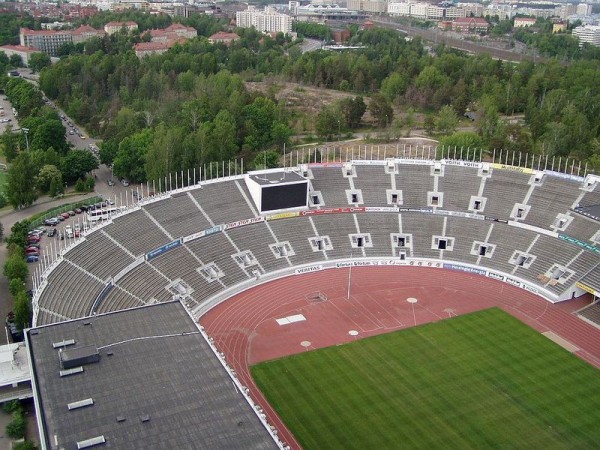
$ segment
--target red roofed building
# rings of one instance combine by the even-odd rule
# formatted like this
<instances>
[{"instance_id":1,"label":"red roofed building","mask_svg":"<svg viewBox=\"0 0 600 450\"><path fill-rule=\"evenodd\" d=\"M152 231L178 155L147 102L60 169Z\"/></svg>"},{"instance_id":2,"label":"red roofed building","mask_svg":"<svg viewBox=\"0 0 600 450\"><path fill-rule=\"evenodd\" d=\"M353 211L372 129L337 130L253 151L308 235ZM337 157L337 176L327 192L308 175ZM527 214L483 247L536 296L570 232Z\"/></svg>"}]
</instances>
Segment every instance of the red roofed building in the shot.
<instances>
[{"instance_id":1,"label":"red roofed building","mask_svg":"<svg viewBox=\"0 0 600 450\"><path fill-rule=\"evenodd\" d=\"M179 24L174 24L164 29L154 29L149 31L150 37L152 42L166 42L170 40L185 39L191 39L197 36L197 32L195 28L191 27L187 27L183 25Z\"/></svg>"},{"instance_id":2,"label":"red roofed building","mask_svg":"<svg viewBox=\"0 0 600 450\"><path fill-rule=\"evenodd\" d=\"M107 34L111 35L123 29L127 30L129 32L134 31L138 29L138 24L132 21L128 21L126 22L109 22L104 26L104 30Z\"/></svg>"},{"instance_id":3,"label":"red roofed building","mask_svg":"<svg viewBox=\"0 0 600 450\"><path fill-rule=\"evenodd\" d=\"M102 30L98 30L88 25L83 25L78 28L72 31L72 42L76 44L77 43L83 42L91 38L98 37L103 37L106 33Z\"/></svg>"},{"instance_id":4,"label":"red roofed building","mask_svg":"<svg viewBox=\"0 0 600 450\"><path fill-rule=\"evenodd\" d=\"M20 28L20 45L24 47L30 47L42 52L46 53L52 56L56 56L60 47L64 44L72 41L72 36L71 31L66 31L62 30L58 31L52 30L31 30L24 28Z\"/></svg>"},{"instance_id":5,"label":"red roofed building","mask_svg":"<svg viewBox=\"0 0 600 450\"><path fill-rule=\"evenodd\" d=\"M452 23L453 31L460 32L482 33L486 33L489 29L489 24L485 19L477 17L467 17L463 18L459 18L455 19Z\"/></svg>"},{"instance_id":6,"label":"red roofed building","mask_svg":"<svg viewBox=\"0 0 600 450\"><path fill-rule=\"evenodd\" d=\"M134 50L138 58L142 58L149 55L156 54L161 54L167 51L177 43L183 44L187 39L179 38L180 39L171 40L164 42L157 41L151 42L144 42L138 43L134 45Z\"/></svg>"},{"instance_id":7,"label":"red roofed building","mask_svg":"<svg viewBox=\"0 0 600 450\"><path fill-rule=\"evenodd\" d=\"M24 28L20 28L20 42L21 46L34 48L38 51L46 53L52 56L57 56L59 48L66 43L78 43L83 42L93 37L101 37L105 34L102 30L98 30L84 24L75 30L31 30Z\"/></svg>"},{"instance_id":8,"label":"red roofed building","mask_svg":"<svg viewBox=\"0 0 600 450\"><path fill-rule=\"evenodd\" d=\"M235 33L225 32L221 31L214 34L209 37L208 40L211 44L223 43L228 46L241 38Z\"/></svg>"},{"instance_id":9,"label":"red roofed building","mask_svg":"<svg viewBox=\"0 0 600 450\"><path fill-rule=\"evenodd\" d=\"M19 45L4 45L0 47L0 52L4 52L9 57L14 54L20 56L24 64L28 67L28 60L30 55L40 51L31 47L27 47Z\"/></svg>"},{"instance_id":10,"label":"red roofed building","mask_svg":"<svg viewBox=\"0 0 600 450\"><path fill-rule=\"evenodd\" d=\"M188 27L178 23L174 23L168 27L164 31L171 35L176 35L183 38L187 39L191 39L197 36L197 30L192 27Z\"/></svg>"}]
</instances>

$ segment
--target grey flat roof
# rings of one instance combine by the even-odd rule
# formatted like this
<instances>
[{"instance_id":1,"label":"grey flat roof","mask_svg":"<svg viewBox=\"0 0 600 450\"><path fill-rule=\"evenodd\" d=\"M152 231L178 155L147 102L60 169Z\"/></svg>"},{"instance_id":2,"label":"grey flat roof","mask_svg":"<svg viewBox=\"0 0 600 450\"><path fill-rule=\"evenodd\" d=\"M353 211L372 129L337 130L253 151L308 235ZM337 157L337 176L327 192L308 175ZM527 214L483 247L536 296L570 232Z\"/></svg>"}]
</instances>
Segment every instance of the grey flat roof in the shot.
<instances>
[{"instance_id":1,"label":"grey flat roof","mask_svg":"<svg viewBox=\"0 0 600 450\"><path fill-rule=\"evenodd\" d=\"M276 172L269 172L256 174L252 174L248 175L250 179L254 181L260 185L270 185L292 183L296 183L304 181L308 181L303 176L295 172L289 171L280 171Z\"/></svg>"},{"instance_id":2,"label":"grey flat roof","mask_svg":"<svg viewBox=\"0 0 600 450\"><path fill-rule=\"evenodd\" d=\"M78 442L102 436L106 439L106 446L122 449L274 449L278 447L249 404L238 390L193 321L179 302L170 302L39 327L28 332L36 389L36 396L44 423L45 437L48 448L76 449ZM69 349L93 344L100 350L100 362L83 365L83 372L61 377L58 351L51 344L73 338L77 342ZM67 404L92 398L93 404L70 410Z\"/></svg>"}]
</instances>

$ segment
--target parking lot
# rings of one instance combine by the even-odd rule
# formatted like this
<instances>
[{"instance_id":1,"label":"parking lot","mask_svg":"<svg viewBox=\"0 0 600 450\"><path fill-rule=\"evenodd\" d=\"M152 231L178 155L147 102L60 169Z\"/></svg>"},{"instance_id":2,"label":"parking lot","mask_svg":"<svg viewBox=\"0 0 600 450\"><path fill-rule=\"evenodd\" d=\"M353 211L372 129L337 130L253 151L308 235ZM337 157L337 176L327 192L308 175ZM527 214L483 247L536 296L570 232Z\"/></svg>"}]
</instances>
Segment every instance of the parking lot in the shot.
<instances>
[{"instance_id":1,"label":"parking lot","mask_svg":"<svg viewBox=\"0 0 600 450\"><path fill-rule=\"evenodd\" d=\"M12 105L8 101L5 95L0 95L0 134L4 133L7 127L11 125L14 130L19 127L17 119L13 113L12 109Z\"/></svg>"}]
</instances>

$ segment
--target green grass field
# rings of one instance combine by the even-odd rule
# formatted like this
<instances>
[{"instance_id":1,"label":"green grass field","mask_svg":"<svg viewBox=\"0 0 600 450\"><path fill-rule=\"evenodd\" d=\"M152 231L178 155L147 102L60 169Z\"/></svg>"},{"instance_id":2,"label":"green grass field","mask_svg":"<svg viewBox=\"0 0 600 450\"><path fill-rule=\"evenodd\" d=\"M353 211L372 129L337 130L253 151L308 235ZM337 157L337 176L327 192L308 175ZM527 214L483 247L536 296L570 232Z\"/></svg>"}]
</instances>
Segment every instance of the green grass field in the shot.
<instances>
[{"instance_id":1,"label":"green grass field","mask_svg":"<svg viewBox=\"0 0 600 450\"><path fill-rule=\"evenodd\" d=\"M476 448L579 449L596 448L600 442L600 371L576 357L511 316L498 309L490 309L443 321L259 364L250 368L257 384L305 449Z\"/></svg>"}]
</instances>

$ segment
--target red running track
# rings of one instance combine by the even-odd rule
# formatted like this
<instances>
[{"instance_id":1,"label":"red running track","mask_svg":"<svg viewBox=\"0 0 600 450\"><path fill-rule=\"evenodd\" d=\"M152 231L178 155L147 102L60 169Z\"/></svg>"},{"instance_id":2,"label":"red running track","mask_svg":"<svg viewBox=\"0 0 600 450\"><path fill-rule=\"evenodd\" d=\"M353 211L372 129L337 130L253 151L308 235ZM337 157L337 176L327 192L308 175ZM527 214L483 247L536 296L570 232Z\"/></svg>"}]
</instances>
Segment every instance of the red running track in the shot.
<instances>
[{"instance_id":1,"label":"red running track","mask_svg":"<svg viewBox=\"0 0 600 450\"><path fill-rule=\"evenodd\" d=\"M361 268L353 267L351 274L350 300L348 300L349 269L332 269L314 273L288 277L249 289L212 309L201 318L200 322L236 373L243 385L247 386L254 401L261 405L270 423L277 428L280 439L296 449L302 448L257 388L250 375L249 366L267 360L346 342L497 306L540 332L552 331L578 348L577 355L600 369L600 330L577 318L573 313L590 302L588 297L553 305L538 296L513 286L480 276L448 270L410 267L395 267ZM275 319L302 314L307 320L280 326ZM407 298L416 298L416 303L408 303Z\"/></svg>"}]
</instances>

